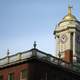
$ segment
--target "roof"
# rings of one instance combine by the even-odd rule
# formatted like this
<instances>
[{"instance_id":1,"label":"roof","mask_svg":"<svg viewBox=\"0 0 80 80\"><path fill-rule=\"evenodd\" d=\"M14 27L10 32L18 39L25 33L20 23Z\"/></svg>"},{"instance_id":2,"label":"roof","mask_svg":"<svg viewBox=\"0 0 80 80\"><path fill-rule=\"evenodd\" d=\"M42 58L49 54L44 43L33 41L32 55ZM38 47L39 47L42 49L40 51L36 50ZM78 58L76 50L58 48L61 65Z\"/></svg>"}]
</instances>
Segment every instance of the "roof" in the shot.
<instances>
[{"instance_id":1,"label":"roof","mask_svg":"<svg viewBox=\"0 0 80 80\"><path fill-rule=\"evenodd\" d=\"M68 7L68 14L62 19L65 20L71 20L75 21L73 20L77 21L77 19L73 14L72 16L71 8L73 7L69 6Z\"/></svg>"},{"instance_id":2,"label":"roof","mask_svg":"<svg viewBox=\"0 0 80 80\"><path fill-rule=\"evenodd\" d=\"M40 59L48 59L48 57L53 57L53 56L38 49L34 48L31 49L23 52L16 53L18 54L10 55L11 56L7 55L6 57L0 59L0 67L3 67L9 65L14 64L25 61L27 59L29 59L33 57L36 57ZM54 58L56 58L55 56ZM52 58L52 60L53 60L53 59Z\"/></svg>"},{"instance_id":3,"label":"roof","mask_svg":"<svg viewBox=\"0 0 80 80\"><path fill-rule=\"evenodd\" d=\"M74 71L79 71L80 73L80 69L78 65L78 67L75 65L73 65L64 61L63 60L53 56L38 49L34 48L31 49L27 51L21 52L14 55L3 57L5 58L0 59L0 69L1 69L5 67L11 66L12 65L17 64L22 62L23 64L24 61L28 61L29 59L36 58L41 60L44 61L48 62L52 64L59 65L66 68L70 69Z\"/></svg>"}]
</instances>

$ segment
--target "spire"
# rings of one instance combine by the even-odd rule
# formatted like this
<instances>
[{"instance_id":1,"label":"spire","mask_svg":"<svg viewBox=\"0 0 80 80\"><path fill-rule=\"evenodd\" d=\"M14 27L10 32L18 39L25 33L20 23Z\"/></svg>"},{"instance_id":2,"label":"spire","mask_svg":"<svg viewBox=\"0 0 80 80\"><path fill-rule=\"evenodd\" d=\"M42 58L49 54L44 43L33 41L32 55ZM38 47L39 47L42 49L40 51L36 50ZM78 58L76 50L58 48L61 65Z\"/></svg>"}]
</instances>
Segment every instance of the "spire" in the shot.
<instances>
[{"instance_id":1,"label":"spire","mask_svg":"<svg viewBox=\"0 0 80 80\"><path fill-rule=\"evenodd\" d=\"M72 9L71 11L72 8L69 4L68 9L68 15L72 15Z\"/></svg>"},{"instance_id":2,"label":"spire","mask_svg":"<svg viewBox=\"0 0 80 80\"><path fill-rule=\"evenodd\" d=\"M69 0L68 8L68 12L66 16L64 16L63 20L78 20L76 18L72 13L72 6L70 5L71 1Z\"/></svg>"},{"instance_id":3,"label":"spire","mask_svg":"<svg viewBox=\"0 0 80 80\"><path fill-rule=\"evenodd\" d=\"M72 15L72 9L71 4L71 0L68 0L68 15Z\"/></svg>"}]
</instances>

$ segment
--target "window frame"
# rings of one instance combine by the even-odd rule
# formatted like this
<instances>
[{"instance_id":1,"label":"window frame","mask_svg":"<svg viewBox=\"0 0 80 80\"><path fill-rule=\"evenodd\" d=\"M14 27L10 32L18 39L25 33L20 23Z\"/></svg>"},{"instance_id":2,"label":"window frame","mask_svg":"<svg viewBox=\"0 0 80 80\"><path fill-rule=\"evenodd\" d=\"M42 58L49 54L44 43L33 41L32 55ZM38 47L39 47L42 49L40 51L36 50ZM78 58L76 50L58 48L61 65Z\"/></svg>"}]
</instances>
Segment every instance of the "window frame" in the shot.
<instances>
[{"instance_id":1,"label":"window frame","mask_svg":"<svg viewBox=\"0 0 80 80\"><path fill-rule=\"evenodd\" d=\"M20 73L20 79L25 79L26 78L27 80L28 76L28 69L22 69Z\"/></svg>"},{"instance_id":2,"label":"window frame","mask_svg":"<svg viewBox=\"0 0 80 80\"><path fill-rule=\"evenodd\" d=\"M8 80L15 80L14 79L14 72L11 73L11 71L8 75ZM12 78L13 79L11 79L11 78Z\"/></svg>"},{"instance_id":3,"label":"window frame","mask_svg":"<svg viewBox=\"0 0 80 80\"><path fill-rule=\"evenodd\" d=\"M0 79L1 80L3 80L3 75L1 74L0 73L0 77L2 77L2 79Z\"/></svg>"}]
</instances>

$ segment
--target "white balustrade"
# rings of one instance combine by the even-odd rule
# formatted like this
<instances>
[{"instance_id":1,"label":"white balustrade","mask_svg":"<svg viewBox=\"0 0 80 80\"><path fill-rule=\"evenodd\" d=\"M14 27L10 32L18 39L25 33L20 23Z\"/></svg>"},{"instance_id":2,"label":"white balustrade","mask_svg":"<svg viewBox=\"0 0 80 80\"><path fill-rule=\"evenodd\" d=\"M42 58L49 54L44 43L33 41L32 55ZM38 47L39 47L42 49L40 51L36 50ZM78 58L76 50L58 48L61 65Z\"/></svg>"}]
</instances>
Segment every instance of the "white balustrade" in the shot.
<instances>
[{"instance_id":1,"label":"white balustrade","mask_svg":"<svg viewBox=\"0 0 80 80\"><path fill-rule=\"evenodd\" d=\"M34 57L33 54L36 54L34 55L40 59L46 60L52 63L57 65L57 64L67 68L70 68L67 66L71 65L63 61L62 60L52 56L43 52L41 52L37 50L34 51L30 50L30 51L16 54L11 56L8 56L4 58L0 59L0 67L5 65L8 64L19 61L26 59L24 60L31 58L29 57ZM77 67L73 65L72 69L77 70L75 69L79 69Z\"/></svg>"},{"instance_id":2,"label":"white balustrade","mask_svg":"<svg viewBox=\"0 0 80 80\"><path fill-rule=\"evenodd\" d=\"M0 59L0 65L3 65L8 63L8 58L6 57L7 58Z\"/></svg>"},{"instance_id":3,"label":"white balustrade","mask_svg":"<svg viewBox=\"0 0 80 80\"><path fill-rule=\"evenodd\" d=\"M37 52L37 57L40 58L46 58L48 56L46 54L39 52Z\"/></svg>"},{"instance_id":4,"label":"white balustrade","mask_svg":"<svg viewBox=\"0 0 80 80\"><path fill-rule=\"evenodd\" d=\"M32 52L31 51L27 53L22 53L21 55L21 59L31 58L30 57L32 56Z\"/></svg>"}]
</instances>

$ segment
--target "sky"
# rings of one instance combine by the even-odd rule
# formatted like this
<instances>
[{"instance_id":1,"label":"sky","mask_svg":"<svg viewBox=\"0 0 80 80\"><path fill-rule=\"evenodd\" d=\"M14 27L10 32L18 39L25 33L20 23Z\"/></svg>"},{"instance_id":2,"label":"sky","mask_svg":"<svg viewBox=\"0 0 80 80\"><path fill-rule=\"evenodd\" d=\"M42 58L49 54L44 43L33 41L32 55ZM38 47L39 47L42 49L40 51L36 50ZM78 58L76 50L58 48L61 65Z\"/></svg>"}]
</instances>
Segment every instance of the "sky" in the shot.
<instances>
[{"instance_id":1,"label":"sky","mask_svg":"<svg viewBox=\"0 0 80 80\"><path fill-rule=\"evenodd\" d=\"M33 48L33 44L35 40L37 44L37 48L42 51L46 52L50 54L55 55L56 51L56 43L55 36L53 34L54 30L56 26L62 19L67 13L68 5L69 4L69 0L0 0L0 57L3 57L7 55L7 49L9 49L10 53L10 55L15 54L18 52L21 52L26 51ZM70 3L73 8L73 14L78 18L76 19L80 20L80 0L71 0Z\"/></svg>"}]
</instances>

